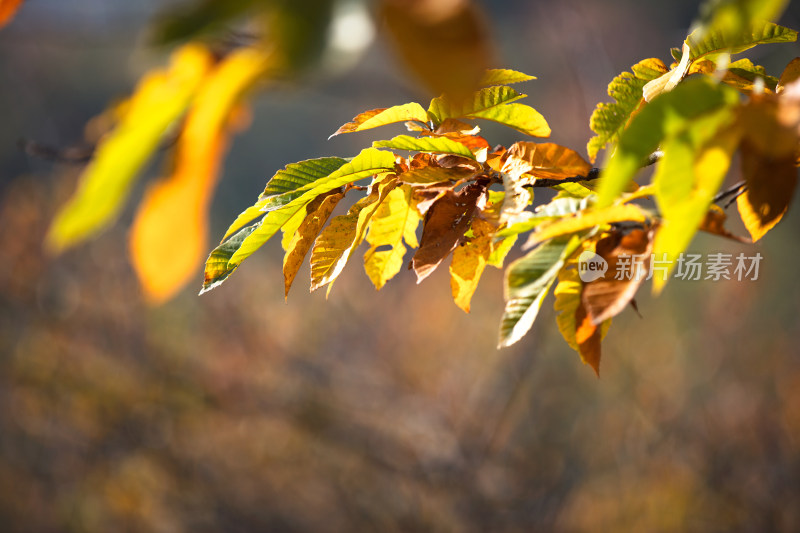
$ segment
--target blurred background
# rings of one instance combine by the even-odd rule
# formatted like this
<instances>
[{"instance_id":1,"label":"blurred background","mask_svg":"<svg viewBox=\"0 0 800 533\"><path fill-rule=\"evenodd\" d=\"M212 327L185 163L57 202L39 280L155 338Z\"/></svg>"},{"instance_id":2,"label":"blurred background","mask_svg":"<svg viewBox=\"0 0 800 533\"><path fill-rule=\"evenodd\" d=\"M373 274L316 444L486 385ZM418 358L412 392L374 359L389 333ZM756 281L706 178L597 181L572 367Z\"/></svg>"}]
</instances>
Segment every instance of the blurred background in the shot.
<instances>
[{"instance_id":1,"label":"blurred background","mask_svg":"<svg viewBox=\"0 0 800 533\"><path fill-rule=\"evenodd\" d=\"M328 300L301 287L305 266L287 304L283 300L280 243L272 242L247 261L224 286L198 298L202 275L198 265L197 282L161 308L146 307L127 259L126 237L135 201L110 231L57 259L44 255L41 242L55 211L73 191L82 167L30 157L16 147L20 137L58 147L79 146L86 123L115 99L127 95L143 72L165 62L166 51L149 43L147 25L172 1L29 0L0 35L0 530L37 532L462 531L800 531L800 286L798 279L800 209L793 207L788 218L755 247L700 235L690 251L763 254L758 281L671 282L662 296L652 300L647 286L638 296L642 319L630 310L618 317L605 342L600 380L559 337L550 297L529 336L502 352L495 349L502 308L502 272L487 270L468 316L453 305L445 268L418 286L407 271L376 293L356 259L346 268ZM696 1L480 1L500 66L538 76L521 88L554 129L552 140L585 153L590 114L612 78L641 59L656 56L669 63L669 47L679 46L698 9ZM430 94L408 74L377 27L350 36L357 43L295 81L277 84L253 98L253 126L235 138L212 210L212 240L218 240L232 219L255 199L269 176L287 163L321 155L352 155L379 136L402 133L402 128L325 139L360 111L429 98ZM800 50L794 44L758 46L749 56L776 75ZM512 130L484 128L491 143L510 144L522 137ZM800 29L800 10L795 2L779 22ZM158 160L145 173L143 183L160 175Z\"/></svg>"}]
</instances>

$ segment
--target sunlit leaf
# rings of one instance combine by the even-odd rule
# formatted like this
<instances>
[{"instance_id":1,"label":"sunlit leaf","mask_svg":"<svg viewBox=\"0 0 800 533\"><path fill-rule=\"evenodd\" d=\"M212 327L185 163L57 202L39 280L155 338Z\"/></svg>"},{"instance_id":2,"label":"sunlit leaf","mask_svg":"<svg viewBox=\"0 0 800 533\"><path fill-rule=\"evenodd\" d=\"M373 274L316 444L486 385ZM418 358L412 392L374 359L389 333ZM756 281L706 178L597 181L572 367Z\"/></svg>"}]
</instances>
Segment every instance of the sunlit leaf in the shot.
<instances>
[{"instance_id":1,"label":"sunlit leaf","mask_svg":"<svg viewBox=\"0 0 800 533\"><path fill-rule=\"evenodd\" d=\"M471 1L443 2L439 0L381 0L378 5L378 13L385 22L395 50L404 64L429 88L438 94L442 92L461 96L476 88L486 69L492 63L492 47L484 17Z\"/></svg>"},{"instance_id":2,"label":"sunlit leaf","mask_svg":"<svg viewBox=\"0 0 800 533\"><path fill-rule=\"evenodd\" d=\"M564 217L575 213L586 208L589 202L584 199L568 196L569 197L557 198L546 204L538 206L535 212L531 217L511 225L497 232L496 238L503 238L516 235L530 231L542 224L555 221Z\"/></svg>"},{"instance_id":3,"label":"sunlit leaf","mask_svg":"<svg viewBox=\"0 0 800 533\"><path fill-rule=\"evenodd\" d=\"M356 157L327 176L314 182L313 187L307 190L284 206L269 212L239 244L239 248L232 254L228 263L228 271L225 277L229 276L243 261L259 248L287 223L299 211L315 198L343 186L370 176L389 172L394 166L394 155L383 151L370 148L364 150Z\"/></svg>"},{"instance_id":4,"label":"sunlit leaf","mask_svg":"<svg viewBox=\"0 0 800 533\"><path fill-rule=\"evenodd\" d=\"M499 347L510 346L522 338L531 328L537 316L546 295L556 278L566 259L577 247L580 241L576 238L550 241L536 248L523 257L511 263L506 271L505 277L504 290L506 304L500 328Z\"/></svg>"},{"instance_id":5,"label":"sunlit leaf","mask_svg":"<svg viewBox=\"0 0 800 533\"><path fill-rule=\"evenodd\" d=\"M508 157L504 166L506 172L515 169L518 173L539 179L561 179L580 176L586 176L593 167L576 152L563 146L553 143L516 142L508 150Z\"/></svg>"},{"instance_id":6,"label":"sunlit leaf","mask_svg":"<svg viewBox=\"0 0 800 533\"><path fill-rule=\"evenodd\" d=\"M1 28L10 22L13 18L17 11L21 6L24 0L0 0L0 28Z\"/></svg>"},{"instance_id":7,"label":"sunlit leaf","mask_svg":"<svg viewBox=\"0 0 800 533\"><path fill-rule=\"evenodd\" d=\"M426 123L428 120L427 112L417 103L414 102L406 104L400 105L389 108L380 108L364 112L354 117L352 121L340 127L331 137L344 133L361 131L394 123L410 121L415 121Z\"/></svg>"},{"instance_id":8,"label":"sunlit leaf","mask_svg":"<svg viewBox=\"0 0 800 533\"><path fill-rule=\"evenodd\" d=\"M657 293L661 291L680 255L685 251L705 217L716 193L724 180L732 157L740 138L740 132L733 122L734 116L729 110L724 108L713 113L686 123L683 131L666 139L662 145L664 154L653 177L656 201L663 220L657 231L653 251L656 257L662 260L666 259L666 271L662 274L653 276L653 290Z\"/></svg>"},{"instance_id":9,"label":"sunlit leaf","mask_svg":"<svg viewBox=\"0 0 800 533\"><path fill-rule=\"evenodd\" d=\"M782 73L775 92L781 93L787 85L799 79L800 79L800 57L796 57L789 63Z\"/></svg>"},{"instance_id":10,"label":"sunlit leaf","mask_svg":"<svg viewBox=\"0 0 800 533\"><path fill-rule=\"evenodd\" d=\"M158 182L149 188L139 208L131 230L129 244L132 263L148 300L152 303L160 303L172 297L192 276L206 253L208 225L208 209L218 177L219 167L230 127L226 127L242 95L264 72L268 64L268 57L260 50L242 48L229 55L209 76L200 89L187 116L178 141L173 173L168 179Z\"/></svg>"},{"instance_id":11,"label":"sunlit leaf","mask_svg":"<svg viewBox=\"0 0 800 533\"><path fill-rule=\"evenodd\" d=\"M515 129L527 135L538 137L549 137L551 130L547 122L541 114L533 108L524 104L513 103L494 107L488 109L470 114L468 118L479 118L493 121Z\"/></svg>"},{"instance_id":12,"label":"sunlit leaf","mask_svg":"<svg viewBox=\"0 0 800 533\"><path fill-rule=\"evenodd\" d=\"M607 207L582 211L574 215L561 218L538 226L535 232L531 234L523 249L529 248L552 238L577 233L598 226L624 221L645 222L648 218L648 214L635 204L622 204Z\"/></svg>"},{"instance_id":13,"label":"sunlit leaf","mask_svg":"<svg viewBox=\"0 0 800 533\"><path fill-rule=\"evenodd\" d=\"M469 240L465 241L453 251L453 255L450 267L450 282L452 295L457 306L469 314L471 299L477 287L482 274L493 250L492 235L496 229L494 225L478 218L474 218L471 227L472 235Z\"/></svg>"},{"instance_id":14,"label":"sunlit leaf","mask_svg":"<svg viewBox=\"0 0 800 533\"><path fill-rule=\"evenodd\" d=\"M469 118L476 114L516 101L526 96L509 87L503 86L497 86L482 89L474 93L471 99L457 99L447 95L443 95L435 98L431 101L428 111L429 117L437 126L449 118Z\"/></svg>"},{"instance_id":15,"label":"sunlit leaf","mask_svg":"<svg viewBox=\"0 0 800 533\"><path fill-rule=\"evenodd\" d=\"M418 138L405 135L400 135L388 140L377 141L373 142L373 147L380 148L389 148L397 150L403 150L436 153L446 153L458 155L474 159L474 154L465 145L445 137L422 137Z\"/></svg>"},{"instance_id":16,"label":"sunlit leaf","mask_svg":"<svg viewBox=\"0 0 800 533\"><path fill-rule=\"evenodd\" d=\"M651 153L655 151L663 140L686 129L692 120L725 107L735 106L738 102L738 92L724 85L718 85L706 78L688 79L672 91L662 95L646 106L636 115L621 136L615 152L604 169L598 188L598 207L609 206L622 192Z\"/></svg>"},{"instance_id":17,"label":"sunlit leaf","mask_svg":"<svg viewBox=\"0 0 800 533\"><path fill-rule=\"evenodd\" d=\"M283 169L277 172L268 182L263 192L260 196L258 204L262 211L269 211L281 207L315 187L317 181L329 176L347 163L346 159L335 157L326 157L289 164Z\"/></svg>"},{"instance_id":18,"label":"sunlit leaf","mask_svg":"<svg viewBox=\"0 0 800 533\"><path fill-rule=\"evenodd\" d=\"M249 235L256 229L257 225L252 225L242 229L215 248L210 254L205 264L204 280L203 287L199 294L203 294L218 286L227 279L233 271L228 265L230 259L233 255L240 247L245 238Z\"/></svg>"},{"instance_id":19,"label":"sunlit leaf","mask_svg":"<svg viewBox=\"0 0 800 533\"><path fill-rule=\"evenodd\" d=\"M518 83L538 79L534 76L531 76L520 72L508 69L489 69L484 74L479 83L481 87L486 87L498 85L505 85Z\"/></svg>"},{"instance_id":20,"label":"sunlit leaf","mask_svg":"<svg viewBox=\"0 0 800 533\"><path fill-rule=\"evenodd\" d=\"M631 302L641 284L645 281L649 270L652 247L652 232L642 229L634 229L626 234L616 231L598 241L594 252L606 262L607 269L602 276L590 281L585 279L582 295L582 302L594 325L598 325L618 314ZM579 263L579 269L589 262Z\"/></svg>"},{"instance_id":21,"label":"sunlit leaf","mask_svg":"<svg viewBox=\"0 0 800 533\"><path fill-rule=\"evenodd\" d=\"M772 21L777 20L788 4L788 0L707 0L700 8L701 17L696 26L698 27L693 34L697 34L698 38L702 38L703 34L722 35L730 39L740 35L744 38L748 36L751 27L760 28L762 24L754 24L754 21Z\"/></svg>"},{"instance_id":22,"label":"sunlit leaf","mask_svg":"<svg viewBox=\"0 0 800 533\"><path fill-rule=\"evenodd\" d=\"M286 252L283 263L283 271L285 283L285 296L287 297L292 284L308 252L311 248L317 236L329 218L333 210L344 195L338 192L332 192L325 195L319 196L305 207L308 213L294 234Z\"/></svg>"},{"instance_id":23,"label":"sunlit leaf","mask_svg":"<svg viewBox=\"0 0 800 533\"><path fill-rule=\"evenodd\" d=\"M403 243L413 248L418 246L416 231L421 221L421 217L412 205L412 188L407 185L392 190L373 215L368 230L366 239L370 246L364 257L364 264L366 273L378 291L393 277L401 270L407 248ZM388 246L391 249L380 249Z\"/></svg>"},{"instance_id":24,"label":"sunlit leaf","mask_svg":"<svg viewBox=\"0 0 800 533\"><path fill-rule=\"evenodd\" d=\"M598 152L610 143L616 143L632 114L640 105L643 99L642 94L642 89L647 82L657 78L666 73L668 69L660 59L652 58L643 60L632 67L632 72L624 72L612 80L608 87L608 94L616 101L612 103L599 103L590 118L590 127L596 134L586 146L590 161L594 162Z\"/></svg>"},{"instance_id":25,"label":"sunlit leaf","mask_svg":"<svg viewBox=\"0 0 800 533\"><path fill-rule=\"evenodd\" d=\"M687 74L691 64L688 44L684 43L682 50L682 57L679 63L668 72L653 80L645 84L642 90L642 95L645 101L649 102L659 95L672 90L680 83Z\"/></svg>"},{"instance_id":26,"label":"sunlit leaf","mask_svg":"<svg viewBox=\"0 0 800 533\"><path fill-rule=\"evenodd\" d=\"M736 235L728 231L724 225L727 218L726 212L719 206L712 204L699 228L699 230L709 233L745 243L752 243L752 240L747 238Z\"/></svg>"},{"instance_id":27,"label":"sunlit leaf","mask_svg":"<svg viewBox=\"0 0 800 533\"><path fill-rule=\"evenodd\" d=\"M689 48L690 60L695 61L704 57L725 52L733 54L742 52L760 44L794 42L797 38L797 31L768 22L753 22L739 31L731 32L721 28L698 29L691 33L685 41Z\"/></svg>"},{"instance_id":28,"label":"sunlit leaf","mask_svg":"<svg viewBox=\"0 0 800 533\"><path fill-rule=\"evenodd\" d=\"M99 145L91 162L82 175L76 192L57 214L49 231L47 242L52 250L59 251L72 246L96 233L114 221L123 205L138 172L156 148L168 128L183 114L211 66L212 58L209 51L199 45L189 45L178 50L173 56L169 70L150 71L140 82L124 116L117 126Z\"/></svg>"},{"instance_id":29,"label":"sunlit leaf","mask_svg":"<svg viewBox=\"0 0 800 533\"><path fill-rule=\"evenodd\" d=\"M426 216L420 246L413 258L412 263L419 283L431 274L439 265L455 248L461 241L470 225L473 216L481 200L485 200L486 185L475 182L456 192L449 190L431 206Z\"/></svg>"},{"instance_id":30,"label":"sunlit leaf","mask_svg":"<svg viewBox=\"0 0 800 533\"><path fill-rule=\"evenodd\" d=\"M588 314L582 302L583 284L579 277L577 266L577 257L573 256L558 273L558 284L554 292L556 298L554 307L557 314L556 320L558 328L564 339L574 350L578 352L584 364L590 365L598 376L601 357L601 342L607 333L612 321L608 320L599 326L595 326ZM591 251L594 247L583 247Z\"/></svg>"},{"instance_id":31,"label":"sunlit leaf","mask_svg":"<svg viewBox=\"0 0 800 533\"><path fill-rule=\"evenodd\" d=\"M729 64L722 78L722 82L735 88L741 92L747 94L752 92L755 88L759 77L764 83L764 92L772 92L778 83L778 79L766 74L764 67L754 64L749 59L745 58ZM717 66L715 62L707 60L699 60L692 64L689 74L700 73L712 75L716 73Z\"/></svg>"},{"instance_id":32,"label":"sunlit leaf","mask_svg":"<svg viewBox=\"0 0 800 533\"><path fill-rule=\"evenodd\" d=\"M370 220L387 196L397 185L396 179L385 179L373 185L369 195L355 203L346 214L334 218L328 226L321 232L312 249L310 262L311 268L311 291L332 283L339 275L357 247L362 243Z\"/></svg>"}]
</instances>

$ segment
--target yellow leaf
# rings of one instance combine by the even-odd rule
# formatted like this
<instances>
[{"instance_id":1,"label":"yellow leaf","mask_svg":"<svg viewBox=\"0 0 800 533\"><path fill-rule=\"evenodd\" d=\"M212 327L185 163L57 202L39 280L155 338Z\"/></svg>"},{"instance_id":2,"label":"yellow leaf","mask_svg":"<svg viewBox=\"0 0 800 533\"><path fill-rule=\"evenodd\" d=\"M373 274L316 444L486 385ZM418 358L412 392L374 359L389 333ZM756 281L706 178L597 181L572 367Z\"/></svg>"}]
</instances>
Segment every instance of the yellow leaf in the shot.
<instances>
[{"instance_id":1,"label":"yellow leaf","mask_svg":"<svg viewBox=\"0 0 800 533\"><path fill-rule=\"evenodd\" d=\"M363 241L367 226L372 217L390 192L397 186L397 178L387 178L374 185L369 195L355 203L346 214L333 218L330 223L320 234L316 240L312 249L310 261L311 269L311 287L312 291L329 284L328 293L332 284L341 272L354 251Z\"/></svg>"},{"instance_id":2,"label":"yellow leaf","mask_svg":"<svg viewBox=\"0 0 800 533\"><path fill-rule=\"evenodd\" d=\"M407 104L386 108L373 109L359 114L350 122L340 127L331 137L344 133L355 132L360 131L398 122L414 121L426 123L428 119L426 110L418 103L413 102Z\"/></svg>"},{"instance_id":3,"label":"yellow leaf","mask_svg":"<svg viewBox=\"0 0 800 533\"><path fill-rule=\"evenodd\" d=\"M207 246L208 208L218 177L219 166L224 154L228 136L227 127L243 93L263 74L268 62L263 52L255 49L239 49L226 58L208 77L198 93L180 135L177 147L173 173L170 177L151 186L139 207L130 236L130 252L133 264L148 300L152 303L159 303L167 300L188 281L204 258Z\"/></svg>"},{"instance_id":4,"label":"yellow leaf","mask_svg":"<svg viewBox=\"0 0 800 533\"><path fill-rule=\"evenodd\" d=\"M19 8L20 8L24 0L0 0L0 28L1 28L10 22Z\"/></svg>"},{"instance_id":5,"label":"yellow leaf","mask_svg":"<svg viewBox=\"0 0 800 533\"><path fill-rule=\"evenodd\" d=\"M212 63L211 52L199 45L186 45L173 55L170 69L151 72L142 79L129 103L125 115L117 126L98 147L92 160L80 179L77 191L57 215L49 230L47 244L50 249L57 252L76 244L101 230L115 219L121 208L137 173L155 149L167 129L181 116L204 79Z\"/></svg>"},{"instance_id":6,"label":"yellow leaf","mask_svg":"<svg viewBox=\"0 0 800 533\"><path fill-rule=\"evenodd\" d=\"M566 216L553 222L539 225L536 232L531 234L523 249L528 249L540 243L555 237L576 233L583 230L610 223L627 221L642 222L647 220L647 215L641 208L634 204L624 204L620 205L613 205L605 208L582 211L573 216Z\"/></svg>"},{"instance_id":7,"label":"yellow leaf","mask_svg":"<svg viewBox=\"0 0 800 533\"><path fill-rule=\"evenodd\" d=\"M558 329L569 346L579 353L582 361L593 368L595 372L599 377L599 367L601 356L601 342L607 333L611 323L611 319L606 320L599 327L594 325L582 302L583 283L580 279L577 268L577 258L580 254L576 253L565 265L558 274L558 284L554 292L555 298L554 309L558 313L556 318ZM593 250L595 244L587 241L580 250Z\"/></svg>"},{"instance_id":8,"label":"yellow leaf","mask_svg":"<svg viewBox=\"0 0 800 533\"><path fill-rule=\"evenodd\" d=\"M412 204L412 190L410 186L404 185L391 191L372 217L366 239L370 246L364 257L365 271L378 291L394 276L401 270L406 249L402 241L414 248L418 246L416 231L421 218ZM390 246L389 250L381 250L377 248Z\"/></svg>"},{"instance_id":9,"label":"yellow leaf","mask_svg":"<svg viewBox=\"0 0 800 533\"><path fill-rule=\"evenodd\" d=\"M294 233L283 262L283 270L285 282L285 297L288 298L288 294L294 279L314 241L339 201L345 196L341 192L331 192L312 201L306 208L308 214Z\"/></svg>"},{"instance_id":10,"label":"yellow leaf","mask_svg":"<svg viewBox=\"0 0 800 533\"><path fill-rule=\"evenodd\" d=\"M492 243L492 237L497 229L494 225L479 218L474 218L471 227L473 235L471 239L463 243L454 250L450 270L450 281L452 295L457 306L466 312L470 313L470 301L477 287L482 274L493 250Z\"/></svg>"}]
</instances>

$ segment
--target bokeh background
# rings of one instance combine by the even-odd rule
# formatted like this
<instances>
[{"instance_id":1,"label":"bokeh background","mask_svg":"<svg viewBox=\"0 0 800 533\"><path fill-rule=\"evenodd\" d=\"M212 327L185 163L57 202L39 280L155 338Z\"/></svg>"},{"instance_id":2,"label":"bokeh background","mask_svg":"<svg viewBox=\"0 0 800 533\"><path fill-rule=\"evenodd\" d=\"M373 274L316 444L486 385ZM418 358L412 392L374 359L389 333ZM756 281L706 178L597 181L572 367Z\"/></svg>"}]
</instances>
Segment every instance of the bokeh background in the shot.
<instances>
[{"instance_id":1,"label":"bokeh background","mask_svg":"<svg viewBox=\"0 0 800 533\"><path fill-rule=\"evenodd\" d=\"M640 294L641 318L629 310L617 318L605 343L600 379L560 340L549 298L530 335L510 349L495 350L502 305L502 273L487 271L467 316L453 305L445 268L418 286L407 271L376 293L357 261L348 266L327 301L322 294L307 294L299 282L284 304L279 243L268 243L221 288L198 298L200 280L163 307L146 307L126 256L126 236L133 209L98 239L55 259L42 254L42 239L54 211L72 191L81 167L33 158L16 148L19 137L61 147L80 145L85 123L118 97L128 94L142 72L165 61L165 50L149 45L146 28L167 1L28 0L12 24L0 31L0 530L33 532L457 531L800 531L800 283L799 208L755 247L699 235L691 251L763 254L758 281L672 282L659 299ZM553 140L585 152L590 114L612 77L647 56L669 60L669 48L679 45L698 9L695 1L658 2L570 0L557 2L482 1L500 65L537 75L523 90L554 127ZM267 178L286 163L322 155L351 155L382 133L325 138L360 111L429 97L394 58L377 26L377 38L359 55L260 93L254 100L252 128L235 139L213 207L212 240L260 193ZM800 50L794 44L760 46L749 56L777 74ZM513 130L485 128L491 143L509 144L520 138ZM794 2L780 22L800 29L800 10ZM160 175L157 161L144 174L148 180Z\"/></svg>"}]
</instances>

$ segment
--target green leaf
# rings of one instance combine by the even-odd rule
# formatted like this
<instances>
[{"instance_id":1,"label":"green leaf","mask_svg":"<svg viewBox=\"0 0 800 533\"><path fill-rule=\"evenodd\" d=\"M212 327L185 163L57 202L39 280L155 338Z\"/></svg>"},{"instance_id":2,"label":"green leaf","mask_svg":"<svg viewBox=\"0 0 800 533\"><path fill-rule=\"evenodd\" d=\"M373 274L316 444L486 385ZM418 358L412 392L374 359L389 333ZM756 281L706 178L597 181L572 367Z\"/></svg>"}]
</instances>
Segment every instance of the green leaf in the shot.
<instances>
[{"instance_id":1,"label":"green leaf","mask_svg":"<svg viewBox=\"0 0 800 533\"><path fill-rule=\"evenodd\" d=\"M445 137L427 137L417 138L406 135L400 135L389 140L375 141L372 146L378 148L389 148L397 150L404 150L421 152L444 153L459 155L475 160L475 156L465 145Z\"/></svg>"},{"instance_id":2,"label":"green leaf","mask_svg":"<svg viewBox=\"0 0 800 533\"><path fill-rule=\"evenodd\" d=\"M318 196L348 184L370 176L390 172L394 167L395 157L391 153L371 148L367 148L349 162L345 164L327 176L314 182L313 187L307 190L284 206L268 213L242 241L238 242L238 247L232 254L228 262L226 274L220 281L225 279L248 257L259 248L310 202Z\"/></svg>"},{"instance_id":3,"label":"green leaf","mask_svg":"<svg viewBox=\"0 0 800 533\"><path fill-rule=\"evenodd\" d=\"M482 89L474 93L472 100L457 100L445 95L432 99L428 111L428 116L437 126L449 118L469 117L476 114L523 98L527 95L517 93L514 89L504 86L496 86Z\"/></svg>"},{"instance_id":4,"label":"green leaf","mask_svg":"<svg viewBox=\"0 0 800 533\"><path fill-rule=\"evenodd\" d=\"M181 5L158 16L153 32L153 40L158 44L171 44L178 41L188 40L223 28L230 24L232 20L241 16L254 6L257 0L227 0L223 2L216 0L203 0L192 5Z\"/></svg>"},{"instance_id":5,"label":"green leaf","mask_svg":"<svg viewBox=\"0 0 800 533\"><path fill-rule=\"evenodd\" d=\"M567 257L576 249L580 241L577 237L572 239L553 240L538 247L523 257L511 263L506 272L504 285L506 305L500 328L499 347L510 346L522 338L532 326L545 297L556 278Z\"/></svg>"},{"instance_id":6,"label":"green leaf","mask_svg":"<svg viewBox=\"0 0 800 533\"><path fill-rule=\"evenodd\" d=\"M707 0L700 8L701 18L695 26L710 33L716 33L730 35L738 35L742 33L757 21L773 21L778 19L788 3L788 0Z\"/></svg>"},{"instance_id":7,"label":"green leaf","mask_svg":"<svg viewBox=\"0 0 800 533\"><path fill-rule=\"evenodd\" d=\"M428 121L427 111L418 103L413 102L411 103L395 106L388 108L380 108L364 112L354 117L352 121L342 126L328 138L344 133L361 131L394 123L409 121L416 121L424 123Z\"/></svg>"},{"instance_id":8,"label":"green leaf","mask_svg":"<svg viewBox=\"0 0 800 533\"><path fill-rule=\"evenodd\" d=\"M646 212L636 204L620 204L601 208L591 208L577 213L577 214L560 218L539 226L535 232L531 234L523 249L529 248L547 240L565 235L569 235L596 227L618 222L632 221L643 222L647 220L648 216Z\"/></svg>"},{"instance_id":9,"label":"green leaf","mask_svg":"<svg viewBox=\"0 0 800 533\"><path fill-rule=\"evenodd\" d=\"M513 224L497 232L494 238L498 239L513 236L530 231L534 229L541 224L553 221L578 212L584 209L589 205L588 200L572 197L564 197L555 199L548 203L538 207L534 215L527 219Z\"/></svg>"},{"instance_id":10,"label":"green leaf","mask_svg":"<svg viewBox=\"0 0 800 533\"><path fill-rule=\"evenodd\" d=\"M323 157L325 158L312 159L290 164L275 174L268 182L259 199L262 211L270 211L287 204L291 201L314 187L317 181L330 175L347 163L347 160L339 157Z\"/></svg>"},{"instance_id":11,"label":"green leaf","mask_svg":"<svg viewBox=\"0 0 800 533\"><path fill-rule=\"evenodd\" d=\"M598 152L610 143L615 143L628 122L631 115L641 103L643 98L642 93L643 88L646 83L657 78L666 73L668 69L661 60L654 58L643 60L632 67L632 72L623 72L612 80L608 87L608 94L616 101L612 103L599 103L590 118L590 127L596 134L587 145L587 151L591 161L595 161Z\"/></svg>"},{"instance_id":12,"label":"green leaf","mask_svg":"<svg viewBox=\"0 0 800 533\"><path fill-rule=\"evenodd\" d=\"M482 78L479 83L481 87L486 87L498 85L506 85L529 81L538 78L517 71L506 69L488 69Z\"/></svg>"},{"instance_id":13,"label":"green leaf","mask_svg":"<svg viewBox=\"0 0 800 533\"><path fill-rule=\"evenodd\" d=\"M755 22L741 31L732 33L723 28L716 28L712 27L708 29L700 28L692 32L685 41L689 48L691 61L695 61L704 57L726 52L733 54L742 52L760 44L788 42L794 42L797 38L797 31L768 22Z\"/></svg>"},{"instance_id":14,"label":"green leaf","mask_svg":"<svg viewBox=\"0 0 800 533\"><path fill-rule=\"evenodd\" d=\"M642 109L633 119L621 136L616 151L610 159L599 181L597 207L608 207L620 195L650 154L656 150L662 141L684 130L689 122L703 115L725 107L735 106L739 99L738 92L726 86L716 84L708 78L688 79L673 90L659 96Z\"/></svg>"},{"instance_id":15,"label":"green leaf","mask_svg":"<svg viewBox=\"0 0 800 533\"><path fill-rule=\"evenodd\" d=\"M538 137L548 137L551 132L549 125L542 115L532 107L522 104L512 103L501 106L498 106L470 114L468 118L476 118L490 120L513 128L527 135Z\"/></svg>"},{"instance_id":16,"label":"green leaf","mask_svg":"<svg viewBox=\"0 0 800 533\"><path fill-rule=\"evenodd\" d=\"M257 225L253 225L244 228L214 249L210 254L205 264L204 281L202 289L199 294L203 294L218 286L227 279L234 269L229 268L229 260L240 247L245 238L251 234L257 227Z\"/></svg>"},{"instance_id":17,"label":"green leaf","mask_svg":"<svg viewBox=\"0 0 800 533\"><path fill-rule=\"evenodd\" d=\"M665 141L662 147L664 154L653 178L655 197L663 221L656 234L653 250L656 260L665 262L666 271L653 277L653 290L657 293L661 291L680 255L685 251L705 217L716 193L724 180L734 152L739 142L740 134L734 124L735 116L729 109L724 108L714 113L688 123L686 129Z\"/></svg>"}]
</instances>

